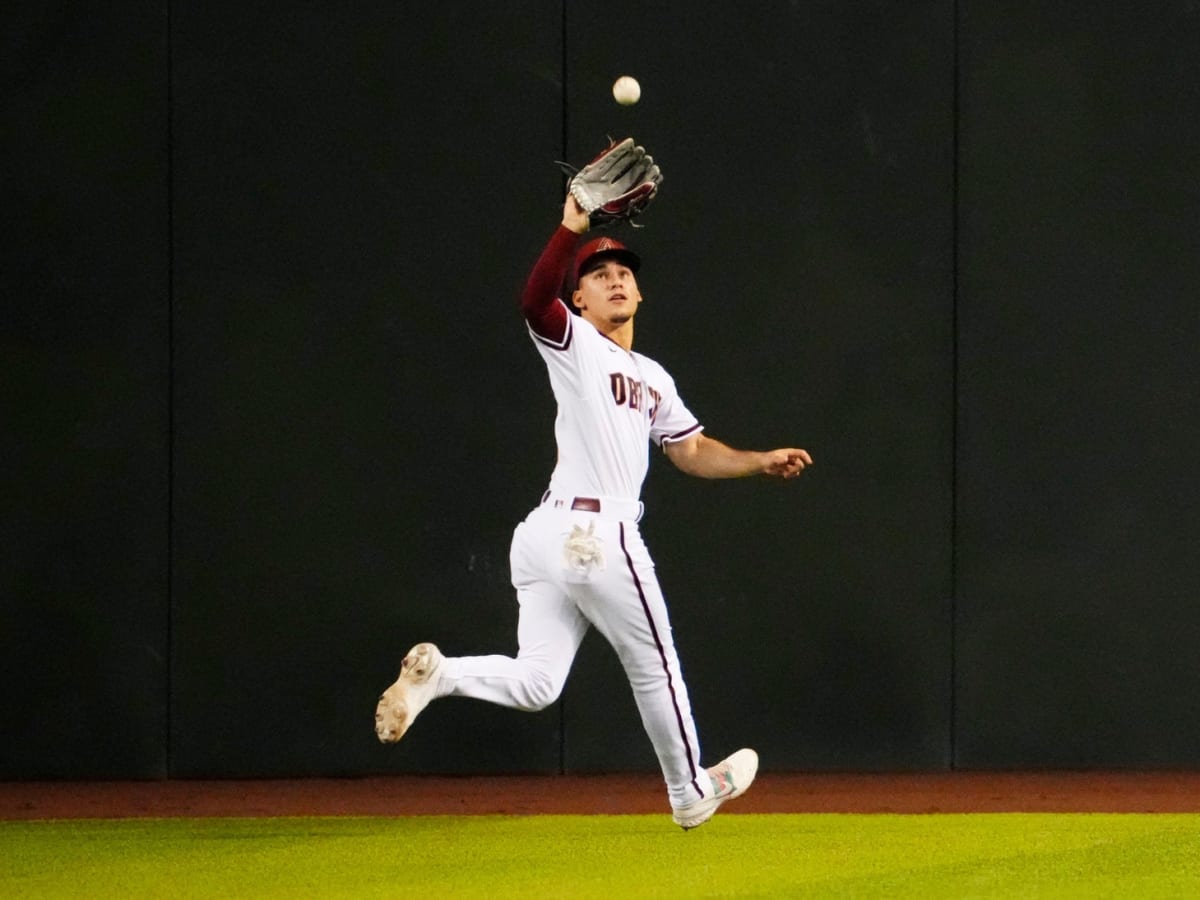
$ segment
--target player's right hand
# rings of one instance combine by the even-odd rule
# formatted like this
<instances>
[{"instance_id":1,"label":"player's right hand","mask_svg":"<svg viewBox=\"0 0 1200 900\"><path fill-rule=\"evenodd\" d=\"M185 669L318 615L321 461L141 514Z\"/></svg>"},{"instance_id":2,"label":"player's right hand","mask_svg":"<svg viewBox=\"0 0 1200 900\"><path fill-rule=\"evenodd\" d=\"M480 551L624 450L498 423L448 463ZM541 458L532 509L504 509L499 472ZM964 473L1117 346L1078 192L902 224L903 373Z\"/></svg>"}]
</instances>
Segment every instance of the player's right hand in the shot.
<instances>
[{"instance_id":1,"label":"player's right hand","mask_svg":"<svg viewBox=\"0 0 1200 900\"><path fill-rule=\"evenodd\" d=\"M588 231L590 224L590 218L572 194L568 193L564 203L562 225L577 234L582 234Z\"/></svg>"}]
</instances>

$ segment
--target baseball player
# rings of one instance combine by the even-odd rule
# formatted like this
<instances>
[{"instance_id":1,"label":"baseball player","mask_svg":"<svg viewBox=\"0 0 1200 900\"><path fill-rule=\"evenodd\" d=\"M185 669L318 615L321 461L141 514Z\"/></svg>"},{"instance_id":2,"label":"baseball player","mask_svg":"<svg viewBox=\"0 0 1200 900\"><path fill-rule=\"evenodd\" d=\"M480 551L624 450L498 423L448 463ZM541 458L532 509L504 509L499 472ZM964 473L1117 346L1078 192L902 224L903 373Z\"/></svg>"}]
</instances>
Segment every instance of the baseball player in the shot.
<instances>
[{"instance_id":1,"label":"baseball player","mask_svg":"<svg viewBox=\"0 0 1200 900\"><path fill-rule=\"evenodd\" d=\"M562 220L531 271L520 302L532 341L546 365L558 409L555 430L559 458L541 501L515 529L509 558L519 606L517 656L447 657L432 643L416 644L404 659L399 677L380 698L375 717L376 736L385 744L401 739L430 700L447 696L471 697L526 711L542 710L558 699L587 628L596 627L616 651L631 686L646 731L659 760L675 822L687 830L705 823L723 802L743 794L757 774L757 753L744 748L706 770L662 591L638 526L644 508L638 498L648 467L648 442L659 445L673 464L686 473L703 478L727 478L759 474L792 479L813 461L806 450L789 448L762 452L735 450L708 436L680 398L673 379L657 362L632 350L635 316L642 299L636 278L640 257L617 240L602 236L577 249L579 239L597 219L571 192L564 201ZM573 260L576 288L565 302L557 296Z\"/></svg>"}]
</instances>

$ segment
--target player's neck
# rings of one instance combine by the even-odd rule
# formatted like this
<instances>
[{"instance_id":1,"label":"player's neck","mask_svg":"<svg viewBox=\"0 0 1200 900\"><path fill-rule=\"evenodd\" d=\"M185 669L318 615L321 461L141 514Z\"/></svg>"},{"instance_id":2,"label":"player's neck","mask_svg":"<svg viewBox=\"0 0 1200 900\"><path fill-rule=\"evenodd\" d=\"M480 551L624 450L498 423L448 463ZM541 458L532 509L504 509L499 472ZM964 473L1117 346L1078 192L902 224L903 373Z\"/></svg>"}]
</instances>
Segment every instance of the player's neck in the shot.
<instances>
[{"instance_id":1,"label":"player's neck","mask_svg":"<svg viewBox=\"0 0 1200 900\"><path fill-rule=\"evenodd\" d=\"M607 329L600 329L603 335L628 352L632 351L633 335L633 320L629 319L623 323L616 325L609 324Z\"/></svg>"},{"instance_id":2,"label":"player's neck","mask_svg":"<svg viewBox=\"0 0 1200 900\"><path fill-rule=\"evenodd\" d=\"M601 319L588 315L585 310L584 316L601 334L628 352L632 350L633 336L634 332L633 327L634 323L631 317L621 322L614 322Z\"/></svg>"}]
</instances>

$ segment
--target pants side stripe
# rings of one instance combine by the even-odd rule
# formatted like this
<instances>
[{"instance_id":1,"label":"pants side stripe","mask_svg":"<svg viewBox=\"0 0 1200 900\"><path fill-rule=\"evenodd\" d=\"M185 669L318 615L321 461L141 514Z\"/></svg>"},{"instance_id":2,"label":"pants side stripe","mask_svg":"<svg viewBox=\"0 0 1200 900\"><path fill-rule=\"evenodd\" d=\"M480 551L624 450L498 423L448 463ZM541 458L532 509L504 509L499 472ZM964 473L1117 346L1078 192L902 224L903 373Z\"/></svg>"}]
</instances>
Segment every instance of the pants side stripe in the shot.
<instances>
[{"instance_id":1,"label":"pants side stripe","mask_svg":"<svg viewBox=\"0 0 1200 900\"><path fill-rule=\"evenodd\" d=\"M698 798L702 799L704 795L697 780L698 776L694 754L687 735L664 648L647 602L645 594L631 557L625 545L625 534L624 523L619 524L620 545L636 588L665 673L682 741L685 747L692 776L692 786L696 790Z\"/></svg>"}]
</instances>

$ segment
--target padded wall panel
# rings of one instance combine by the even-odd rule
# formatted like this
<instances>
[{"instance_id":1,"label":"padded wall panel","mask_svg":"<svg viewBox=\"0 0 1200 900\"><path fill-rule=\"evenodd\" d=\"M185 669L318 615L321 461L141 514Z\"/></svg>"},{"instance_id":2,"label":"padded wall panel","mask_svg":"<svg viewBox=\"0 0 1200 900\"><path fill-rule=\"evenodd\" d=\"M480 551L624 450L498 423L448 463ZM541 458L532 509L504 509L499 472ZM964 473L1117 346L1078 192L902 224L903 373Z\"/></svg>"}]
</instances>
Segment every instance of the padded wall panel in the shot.
<instances>
[{"instance_id":1,"label":"padded wall panel","mask_svg":"<svg viewBox=\"0 0 1200 900\"><path fill-rule=\"evenodd\" d=\"M666 173L660 196L637 230L621 234L644 254L636 347L664 364L712 435L740 447L804 446L815 456L815 467L796 482L702 482L683 477L658 457L647 486L643 530L657 561L709 763L746 743L759 749L768 768L923 768L949 763L951 642L953 35L952 3L911 4L570 4L568 14L568 148L572 161L585 161L612 135L632 134L654 154ZM566 697L567 767L582 770L656 765L621 673L609 648L598 638L587 643ZM636 107L617 107L609 88L620 73L639 77L644 93ZM594 41L614 20L643 23L619 41Z\"/></svg>"},{"instance_id":2,"label":"padded wall panel","mask_svg":"<svg viewBox=\"0 0 1200 900\"><path fill-rule=\"evenodd\" d=\"M24 5L5 16L5 52L0 54L8 153L0 197L7 227L0 248L0 293L6 314L0 333L4 371L0 400L4 551L0 556L0 667L6 690L0 709L0 777L125 778L158 776L166 772L168 555L168 254L166 20L159 4L126 2L95 9L77 4Z\"/></svg>"},{"instance_id":3,"label":"padded wall panel","mask_svg":"<svg viewBox=\"0 0 1200 900\"><path fill-rule=\"evenodd\" d=\"M956 763L965 767L1133 767L1194 765L1200 761L1200 663L1193 649L1200 638L1200 564L1194 547L1200 530L1200 496L1193 470L1200 448L1197 285L1200 281L1200 167L1200 13L1185 6L1149 10L1129 2L1097 6L968 2L961 5L960 349Z\"/></svg>"},{"instance_id":4,"label":"padded wall panel","mask_svg":"<svg viewBox=\"0 0 1200 900\"><path fill-rule=\"evenodd\" d=\"M423 6L368 3L346 10L309 5L281 11L229 2L177 10L175 21L177 321L173 751L177 774L229 776L555 768L559 758L558 721L462 702L439 703L422 719L420 738L387 749L374 740L374 704L412 643L432 639L454 654L515 651L515 608L506 565L510 530L541 493L552 448L529 442L530 424L552 415L516 304L521 280L556 216L561 136L561 13L557 4L449 2Z\"/></svg>"}]
</instances>

